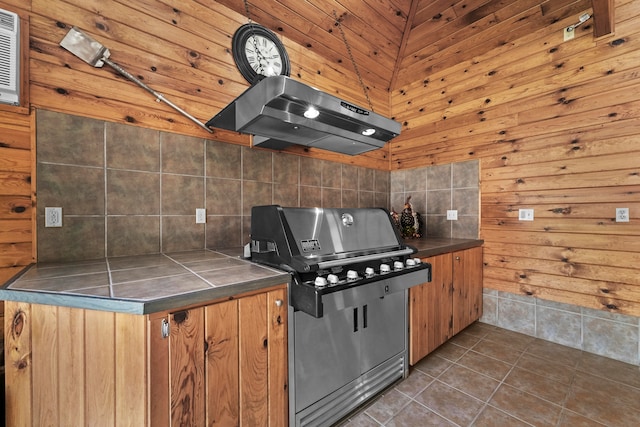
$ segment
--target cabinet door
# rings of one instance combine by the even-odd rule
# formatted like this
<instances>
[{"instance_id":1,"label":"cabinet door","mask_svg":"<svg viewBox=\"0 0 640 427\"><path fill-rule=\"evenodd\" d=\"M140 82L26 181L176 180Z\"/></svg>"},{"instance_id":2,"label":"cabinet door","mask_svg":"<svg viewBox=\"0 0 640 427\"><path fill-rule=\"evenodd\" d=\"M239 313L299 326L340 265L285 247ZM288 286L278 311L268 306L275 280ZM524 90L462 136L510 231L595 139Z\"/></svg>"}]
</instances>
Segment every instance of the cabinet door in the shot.
<instances>
[{"instance_id":1,"label":"cabinet door","mask_svg":"<svg viewBox=\"0 0 640 427\"><path fill-rule=\"evenodd\" d=\"M480 318L482 314L482 247L473 248L453 253L453 281L454 285L453 300L453 336L469 325Z\"/></svg>"},{"instance_id":2,"label":"cabinet door","mask_svg":"<svg viewBox=\"0 0 640 427\"><path fill-rule=\"evenodd\" d=\"M207 425L239 425L239 375L238 368L239 364L238 343L238 300L233 300L205 306L206 365L207 413Z\"/></svg>"},{"instance_id":3,"label":"cabinet door","mask_svg":"<svg viewBox=\"0 0 640 427\"><path fill-rule=\"evenodd\" d=\"M288 385L287 366L287 318L286 287L266 292L169 314L150 315L149 322L151 334L149 338L150 384L151 393L150 412L151 425L170 426L238 425L279 427L287 424ZM169 338L164 335L163 325L169 319Z\"/></svg>"},{"instance_id":4,"label":"cabinet door","mask_svg":"<svg viewBox=\"0 0 640 427\"><path fill-rule=\"evenodd\" d=\"M171 395L170 400L171 426L191 426L195 427L205 425L205 385L204 362L204 308L196 308L170 314L170 383Z\"/></svg>"},{"instance_id":5,"label":"cabinet door","mask_svg":"<svg viewBox=\"0 0 640 427\"><path fill-rule=\"evenodd\" d=\"M422 260L432 264L432 281L409 289L410 313L410 364L413 365L451 337L452 321L452 253L447 253Z\"/></svg>"},{"instance_id":6,"label":"cabinet door","mask_svg":"<svg viewBox=\"0 0 640 427\"><path fill-rule=\"evenodd\" d=\"M205 323L207 342L206 369L208 397L207 402L207 425L221 425L282 426L287 424L288 383L287 378L287 316L286 289L282 288L264 293L212 305L205 307Z\"/></svg>"}]
</instances>

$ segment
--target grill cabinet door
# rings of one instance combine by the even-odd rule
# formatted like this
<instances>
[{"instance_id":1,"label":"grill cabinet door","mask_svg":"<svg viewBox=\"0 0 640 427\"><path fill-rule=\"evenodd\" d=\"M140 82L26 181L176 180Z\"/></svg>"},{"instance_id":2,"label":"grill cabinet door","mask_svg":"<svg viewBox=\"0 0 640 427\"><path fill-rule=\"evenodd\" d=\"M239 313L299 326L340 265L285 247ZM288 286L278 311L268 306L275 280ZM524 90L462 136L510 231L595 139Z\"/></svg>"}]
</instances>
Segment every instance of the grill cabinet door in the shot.
<instances>
[{"instance_id":1,"label":"grill cabinet door","mask_svg":"<svg viewBox=\"0 0 640 427\"><path fill-rule=\"evenodd\" d=\"M406 315L405 292L395 292L382 297L369 300L359 309L363 312L360 318L362 351L362 373L366 372L395 355L405 350L406 328Z\"/></svg>"},{"instance_id":2,"label":"grill cabinet door","mask_svg":"<svg viewBox=\"0 0 640 427\"><path fill-rule=\"evenodd\" d=\"M321 318L316 318L300 311L294 313L295 321L295 378L296 412L302 410L328 394L358 377L360 373L360 351L359 334L354 333L354 307L349 307L342 310L328 313Z\"/></svg>"}]
</instances>

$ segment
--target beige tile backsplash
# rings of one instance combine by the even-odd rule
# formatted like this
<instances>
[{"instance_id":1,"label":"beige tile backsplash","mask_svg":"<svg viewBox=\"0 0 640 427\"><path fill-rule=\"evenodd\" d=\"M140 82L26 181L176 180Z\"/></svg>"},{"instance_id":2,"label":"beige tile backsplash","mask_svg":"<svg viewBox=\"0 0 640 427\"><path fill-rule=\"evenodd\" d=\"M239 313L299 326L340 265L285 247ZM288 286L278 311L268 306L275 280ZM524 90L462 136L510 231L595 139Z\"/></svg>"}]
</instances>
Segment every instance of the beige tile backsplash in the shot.
<instances>
[{"instance_id":1,"label":"beige tile backsplash","mask_svg":"<svg viewBox=\"0 0 640 427\"><path fill-rule=\"evenodd\" d=\"M224 143L42 110L37 110L37 197L38 257L39 262L63 261L213 248L238 247L248 242L251 206L261 204L279 204L284 206L365 207L380 206L389 208L390 173L339 163L255 149ZM63 228L44 228L44 207L63 207ZM196 208L207 208L207 224L195 224Z\"/></svg>"},{"instance_id":2,"label":"beige tile backsplash","mask_svg":"<svg viewBox=\"0 0 640 427\"><path fill-rule=\"evenodd\" d=\"M479 168L477 160L451 164L432 166L392 172L390 182L391 208L400 213L407 199L411 197L410 201L414 210L420 214L426 231L422 236L433 237L456 238L478 238L479 232ZM458 210L458 221L447 220L447 210Z\"/></svg>"}]
</instances>

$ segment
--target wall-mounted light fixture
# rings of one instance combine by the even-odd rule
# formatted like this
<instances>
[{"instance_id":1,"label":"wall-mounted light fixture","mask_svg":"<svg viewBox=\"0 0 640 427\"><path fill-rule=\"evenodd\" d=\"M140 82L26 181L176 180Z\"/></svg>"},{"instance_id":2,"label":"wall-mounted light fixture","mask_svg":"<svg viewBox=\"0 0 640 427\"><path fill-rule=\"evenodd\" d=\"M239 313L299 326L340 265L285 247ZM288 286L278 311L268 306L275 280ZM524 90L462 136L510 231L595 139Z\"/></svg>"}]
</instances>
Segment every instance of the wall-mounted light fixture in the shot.
<instances>
[{"instance_id":1,"label":"wall-mounted light fixture","mask_svg":"<svg viewBox=\"0 0 640 427\"><path fill-rule=\"evenodd\" d=\"M592 17L589 13L585 13L581 15L580 14L579 20L580 21L575 24L573 24L565 28L563 32L564 34L564 41L570 40L574 38L575 34L574 30Z\"/></svg>"},{"instance_id":2,"label":"wall-mounted light fixture","mask_svg":"<svg viewBox=\"0 0 640 427\"><path fill-rule=\"evenodd\" d=\"M587 13L583 13L585 14L580 15L578 23L571 25L568 28L567 26L567 31L572 31L576 29L577 27L581 25L585 22L591 18L591 15Z\"/></svg>"}]
</instances>

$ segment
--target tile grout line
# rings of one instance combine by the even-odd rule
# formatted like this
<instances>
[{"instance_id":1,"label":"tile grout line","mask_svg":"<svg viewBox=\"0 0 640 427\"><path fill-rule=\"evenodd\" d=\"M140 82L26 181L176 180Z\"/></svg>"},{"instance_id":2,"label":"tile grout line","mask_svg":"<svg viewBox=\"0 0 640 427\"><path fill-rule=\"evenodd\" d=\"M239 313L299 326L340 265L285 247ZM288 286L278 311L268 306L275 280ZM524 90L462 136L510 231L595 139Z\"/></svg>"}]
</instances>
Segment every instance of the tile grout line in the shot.
<instances>
[{"instance_id":1,"label":"tile grout line","mask_svg":"<svg viewBox=\"0 0 640 427\"><path fill-rule=\"evenodd\" d=\"M522 358L526 352L527 348L531 346L532 340L525 348L511 366L509 370L500 381L498 385L489 396L484 403L482 409L476 415L469 425L473 425L480 415L490 406L514 418L527 424L531 425L531 424L519 418L514 415L494 406L489 403L495 395L501 386L505 384L505 380L511 373L515 368L517 364ZM481 341L475 344L474 347L480 342L486 338L486 334ZM492 342L490 339L488 341ZM507 362L501 361L505 363Z\"/></svg>"},{"instance_id":2,"label":"tile grout line","mask_svg":"<svg viewBox=\"0 0 640 427\"><path fill-rule=\"evenodd\" d=\"M441 379L444 374L451 370L454 365L461 366L487 378L491 377L459 363L461 359L472 351L480 355L511 365L508 371L498 383L496 387L486 400L469 425L473 425L488 407L514 418L528 425L532 425L513 413L502 409L490 403L500 387L506 385L513 388L526 395L551 405L550 408L557 408L557 422L553 425L560 426L565 420L564 415L571 414L587 419L597 425L603 425L600 421L586 414L569 409L566 405L570 397L570 391L574 386L576 378L580 373L598 378L603 378L598 375L582 368L578 362L572 364L558 363L572 369L569 383L562 383L567 391L560 404L547 398L522 388L506 383L506 379L517 367L530 373L545 377L536 371L517 365L526 357L531 357L545 361L552 359L550 353L545 351L542 355L537 349L537 342L546 341L542 339L528 336L532 339L525 345L513 363L506 362L506 361L475 350L483 342L502 344L501 340L495 342L489 332L485 332L482 336L471 334L479 340L468 348L452 342L451 344L464 350L458 358L454 356L449 358L434 354L437 358L447 362L448 366L436 375L432 376L423 370L415 368L422 374L432 378L427 384L414 394L414 398L396 388L396 390L410 400L390 418L389 423L412 402L434 414L454 424L458 425L437 411L415 399L436 381L481 402L482 400L456 387L449 385ZM633 385L606 378L605 379L636 389ZM582 355L587 354L584 350L580 350ZM550 376L546 378L553 380ZM511 332L518 332L505 330Z\"/></svg>"},{"instance_id":3,"label":"tile grout line","mask_svg":"<svg viewBox=\"0 0 640 427\"><path fill-rule=\"evenodd\" d=\"M474 396L462 390L457 389L438 379L454 366L461 366L474 372L477 372L465 366L457 363L462 357L471 351L474 346L484 338L481 338L480 340L465 350L460 357L459 357L454 361L437 355L433 355L451 363L450 365L436 376L432 377L433 379L426 387L419 392L416 396L423 392L436 381L441 383L472 398L481 401ZM459 424L437 411L418 401L413 397L410 401L414 402L440 417L457 426L459 426ZM466 348L453 343L450 343L462 348ZM481 410L472 421L474 421L482 410ZM424 373L428 376L430 374Z\"/></svg>"}]
</instances>

